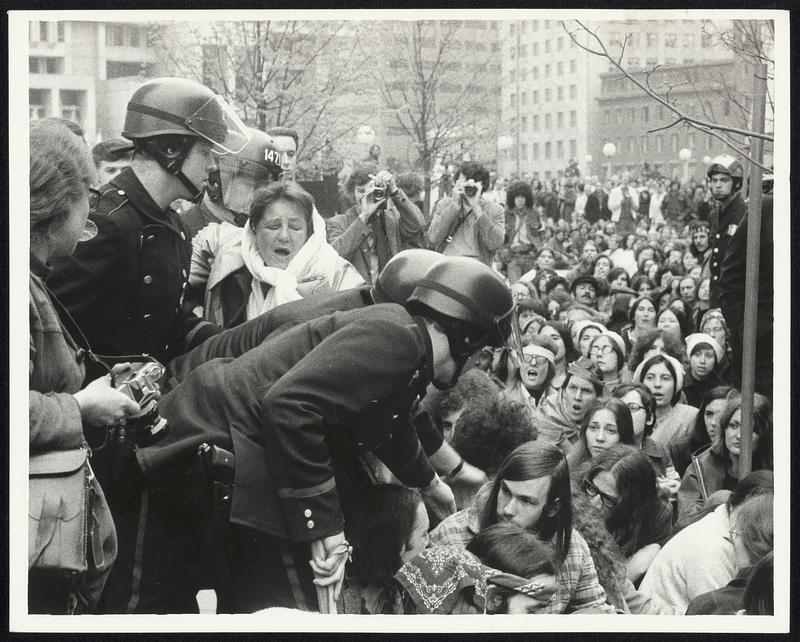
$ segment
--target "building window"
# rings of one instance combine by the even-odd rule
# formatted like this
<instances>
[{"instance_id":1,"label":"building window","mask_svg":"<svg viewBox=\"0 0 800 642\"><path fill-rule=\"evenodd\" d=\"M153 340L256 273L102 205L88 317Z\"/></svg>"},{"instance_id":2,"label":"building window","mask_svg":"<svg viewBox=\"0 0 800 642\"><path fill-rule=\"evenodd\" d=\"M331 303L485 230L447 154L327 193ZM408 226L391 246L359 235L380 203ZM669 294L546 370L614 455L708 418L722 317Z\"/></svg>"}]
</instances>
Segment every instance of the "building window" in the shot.
<instances>
[{"instance_id":1,"label":"building window","mask_svg":"<svg viewBox=\"0 0 800 642\"><path fill-rule=\"evenodd\" d=\"M570 62L570 73L574 73L573 74L577 72L577 60L575 59L571 59Z\"/></svg>"},{"instance_id":2,"label":"building window","mask_svg":"<svg viewBox=\"0 0 800 642\"><path fill-rule=\"evenodd\" d=\"M642 110L642 118L644 123L650 122L649 121L649 108L648 106L644 106Z\"/></svg>"},{"instance_id":3,"label":"building window","mask_svg":"<svg viewBox=\"0 0 800 642\"><path fill-rule=\"evenodd\" d=\"M629 155L633 155L635 150L635 141L634 137L629 137L628 140L628 151Z\"/></svg>"},{"instance_id":4,"label":"building window","mask_svg":"<svg viewBox=\"0 0 800 642\"><path fill-rule=\"evenodd\" d=\"M57 27L57 42L64 42L65 38L65 24L62 20L56 23Z\"/></svg>"},{"instance_id":5,"label":"building window","mask_svg":"<svg viewBox=\"0 0 800 642\"><path fill-rule=\"evenodd\" d=\"M539 42L534 42L532 48L532 52L534 56L538 56L539 54Z\"/></svg>"},{"instance_id":6,"label":"building window","mask_svg":"<svg viewBox=\"0 0 800 642\"><path fill-rule=\"evenodd\" d=\"M604 123L607 125L611 124L611 110L609 109L604 109Z\"/></svg>"},{"instance_id":7,"label":"building window","mask_svg":"<svg viewBox=\"0 0 800 642\"><path fill-rule=\"evenodd\" d=\"M684 48L695 48L695 34L691 33L683 33L682 43Z\"/></svg>"},{"instance_id":8,"label":"building window","mask_svg":"<svg viewBox=\"0 0 800 642\"><path fill-rule=\"evenodd\" d=\"M37 89L29 89L29 113L31 120L36 120L47 117L47 107L50 101L49 98L49 90Z\"/></svg>"},{"instance_id":9,"label":"building window","mask_svg":"<svg viewBox=\"0 0 800 642\"><path fill-rule=\"evenodd\" d=\"M557 42L557 50L561 52L564 48L564 42L563 37L558 37Z\"/></svg>"},{"instance_id":10,"label":"building window","mask_svg":"<svg viewBox=\"0 0 800 642\"><path fill-rule=\"evenodd\" d=\"M564 99L564 87L562 86L558 86L557 89L557 99L560 101Z\"/></svg>"},{"instance_id":11,"label":"building window","mask_svg":"<svg viewBox=\"0 0 800 642\"><path fill-rule=\"evenodd\" d=\"M628 110L628 119L630 123L634 123L635 121L635 113L636 111L634 107L630 107Z\"/></svg>"},{"instance_id":12,"label":"building window","mask_svg":"<svg viewBox=\"0 0 800 642\"><path fill-rule=\"evenodd\" d=\"M576 139L572 139L569 141L570 155L574 159L577 155L577 141Z\"/></svg>"},{"instance_id":13,"label":"building window","mask_svg":"<svg viewBox=\"0 0 800 642\"><path fill-rule=\"evenodd\" d=\"M533 78L534 80L538 80L539 78L539 68L538 66L534 66L532 72L533 70Z\"/></svg>"},{"instance_id":14,"label":"building window","mask_svg":"<svg viewBox=\"0 0 800 642\"><path fill-rule=\"evenodd\" d=\"M677 152L679 147L679 139L678 134L672 134L670 138L670 146L671 152Z\"/></svg>"},{"instance_id":15,"label":"building window","mask_svg":"<svg viewBox=\"0 0 800 642\"><path fill-rule=\"evenodd\" d=\"M146 63L111 61L110 61L106 61L106 78L111 79L125 77L135 77L142 73L147 76L147 69L148 67Z\"/></svg>"},{"instance_id":16,"label":"building window","mask_svg":"<svg viewBox=\"0 0 800 642\"><path fill-rule=\"evenodd\" d=\"M646 39L647 47L653 47L657 46L657 34L655 33L647 33L646 35Z\"/></svg>"},{"instance_id":17,"label":"building window","mask_svg":"<svg viewBox=\"0 0 800 642\"><path fill-rule=\"evenodd\" d=\"M558 142L557 140L557 158L559 159L563 159L564 157L564 147L563 140L559 140Z\"/></svg>"},{"instance_id":18,"label":"building window","mask_svg":"<svg viewBox=\"0 0 800 642\"><path fill-rule=\"evenodd\" d=\"M546 63L548 64L545 64L544 76L545 78L550 77L550 73L551 67L550 63Z\"/></svg>"},{"instance_id":19,"label":"building window","mask_svg":"<svg viewBox=\"0 0 800 642\"><path fill-rule=\"evenodd\" d=\"M731 110L730 105L730 101L726 100L725 100L723 104L724 115L726 116L730 116L730 112Z\"/></svg>"},{"instance_id":20,"label":"building window","mask_svg":"<svg viewBox=\"0 0 800 642\"><path fill-rule=\"evenodd\" d=\"M85 92L77 90L61 90L60 94L61 104L61 117L78 123L82 123L82 107L85 100Z\"/></svg>"},{"instance_id":21,"label":"building window","mask_svg":"<svg viewBox=\"0 0 800 642\"><path fill-rule=\"evenodd\" d=\"M534 31L538 31L539 25L539 21L537 20L533 20L532 23L532 30Z\"/></svg>"},{"instance_id":22,"label":"building window","mask_svg":"<svg viewBox=\"0 0 800 642\"><path fill-rule=\"evenodd\" d=\"M664 62L665 65L675 65L676 63L676 58L672 57L665 57Z\"/></svg>"},{"instance_id":23,"label":"building window","mask_svg":"<svg viewBox=\"0 0 800 642\"><path fill-rule=\"evenodd\" d=\"M664 48L677 48L677 34L673 33L667 33L664 37Z\"/></svg>"},{"instance_id":24,"label":"building window","mask_svg":"<svg viewBox=\"0 0 800 642\"><path fill-rule=\"evenodd\" d=\"M616 113L616 117L615 122L622 124L623 120L623 114L622 109L623 108L619 107L615 109Z\"/></svg>"},{"instance_id":25,"label":"building window","mask_svg":"<svg viewBox=\"0 0 800 642\"><path fill-rule=\"evenodd\" d=\"M111 46L124 46L124 25L114 24L106 24L106 45Z\"/></svg>"},{"instance_id":26,"label":"building window","mask_svg":"<svg viewBox=\"0 0 800 642\"><path fill-rule=\"evenodd\" d=\"M564 65L563 61L559 61L557 64L557 73L558 77L563 75Z\"/></svg>"},{"instance_id":27,"label":"building window","mask_svg":"<svg viewBox=\"0 0 800 642\"><path fill-rule=\"evenodd\" d=\"M657 153L663 153L664 151L664 139L663 135L658 135L656 139L656 149Z\"/></svg>"},{"instance_id":28,"label":"building window","mask_svg":"<svg viewBox=\"0 0 800 642\"><path fill-rule=\"evenodd\" d=\"M533 143L532 146L533 156L533 160L536 161L539 159L539 144L537 143Z\"/></svg>"},{"instance_id":29,"label":"building window","mask_svg":"<svg viewBox=\"0 0 800 642\"><path fill-rule=\"evenodd\" d=\"M659 59L650 57L646 59L646 63L645 63L648 68L652 68L658 64L658 60Z\"/></svg>"},{"instance_id":30,"label":"building window","mask_svg":"<svg viewBox=\"0 0 800 642\"><path fill-rule=\"evenodd\" d=\"M526 57L527 55L527 46L525 45L521 45L520 47L519 56L522 57Z\"/></svg>"},{"instance_id":31,"label":"building window","mask_svg":"<svg viewBox=\"0 0 800 642\"><path fill-rule=\"evenodd\" d=\"M512 84L516 82L516 70L511 70L509 74L509 82L512 83Z\"/></svg>"},{"instance_id":32,"label":"building window","mask_svg":"<svg viewBox=\"0 0 800 642\"><path fill-rule=\"evenodd\" d=\"M694 63L694 59L692 58L684 58L682 62L683 65L690 65Z\"/></svg>"},{"instance_id":33,"label":"building window","mask_svg":"<svg viewBox=\"0 0 800 642\"><path fill-rule=\"evenodd\" d=\"M545 53L550 53L551 49L551 44L550 46L551 41L549 39L545 41Z\"/></svg>"},{"instance_id":34,"label":"building window","mask_svg":"<svg viewBox=\"0 0 800 642\"><path fill-rule=\"evenodd\" d=\"M521 21L520 28L520 33L524 34L527 30L527 21Z\"/></svg>"},{"instance_id":35,"label":"building window","mask_svg":"<svg viewBox=\"0 0 800 642\"><path fill-rule=\"evenodd\" d=\"M527 144L522 144L521 147L521 156L523 160L527 161L528 159L528 151Z\"/></svg>"},{"instance_id":36,"label":"building window","mask_svg":"<svg viewBox=\"0 0 800 642\"><path fill-rule=\"evenodd\" d=\"M546 88L545 91L545 98L544 102L547 103L551 102L552 98L552 89L550 88Z\"/></svg>"},{"instance_id":37,"label":"building window","mask_svg":"<svg viewBox=\"0 0 800 642\"><path fill-rule=\"evenodd\" d=\"M514 35L515 33L515 28L516 26L514 22L510 22L509 25L509 33L510 35Z\"/></svg>"},{"instance_id":38,"label":"building window","mask_svg":"<svg viewBox=\"0 0 800 642\"><path fill-rule=\"evenodd\" d=\"M704 48L710 48L711 46L711 35L705 32L701 34L701 47Z\"/></svg>"},{"instance_id":39,"label":"building window","mask_svg":"<svg viewBox=\"0 0 800 642\"><path fill-rule=\"evenodd\" d=\"M560 130L564 127L564 113L562 112L558 112L557 115L557 125Z\"/></svg>"},{"instance_id":40,"label":"building window","mask_svg":"<svg viewBox=\"0 0 800 642\"><path fill-rule=\"evenodd\" d=\"M545 117L545 129L550 129L551 127L551 114L546 112Z\"/></svg>"},{"instance_id":41,"label":"building window","mask_svg":"<svg viewBox=\"0 0 800 642\"><path fill-rule=\"evenodd\" d=\"M646 135L644 135L640 137L640 150L642 154L646 154L648 151L648 139Z\"/></svg>"},{"instance_id":42,"label":"building window","mask_svg":"<svg viewBox=\"0 0 800 642\"><path fill-rule=\"evenodd\" d=\"M544 154L545 160L550 160L551 158L551 142L546 142L545 145Z\"/></svg>"},{"instance_id":43,"label":"building window","mask_svg":"<svg viewBox=\"0 0 800 642\"><path fill-rule=\"evenodd\" d=\"M47 42L50 40L49 35L50 31L49 27L49 23L44 21L39 21L39 42Z\"/></svg>"},{"instance_id":44,"label":"building window","mask_svg":"<svg viewBox=\"0 0 800 642\"><path fill-rule=\"evenodd\" d=\"M573 127L577 127L577 111L575 110L571 110L570 113L570 126Z\"/></svg>"},{"instance_id":45,"label":"building window","mask_svg":"<svg viewBox=\"0 0 800 642\"><path fill-rule=\"evenodd\" d=\"M571 84L569 90L569 95L570 99L574 99L577 98L577 85L575 84Z\"/></svg>"},{"instance_id":46,"label":"building window","mask_svg":"<svg viewBox=\"0 0 800 642\"><path fill-rule=\"evenodd\" d=\"M539 115L534 115L532 118L532 125L533 131L539 131L540 118Z\"/></svg>"},{"instance_id":47,"label":"building window","mask_svg":"<svg viewBox=\"0 0 800 642\"><path fill-rule=\"evenodd\" d=\"M638 69L640 66L640 62L639 58L635 57L631 57L627 62L628 67L634 69Z\"/></svg>"},{"instance_id":48,"label":"building window","mask_svg":"<svg viewBox=\"0 0 800 642\"><path fill-rule=\"evenodd\" d=\"M694 150L695 144L695 138L693 133L689 133L687 136L687 146L690 150Z\"/></svg>"},{"instance_id":49,"label":"building window","mask_svg":"<svg viewBox=\"0 0 800 642\"><path fill-rule=\"evenodd\" d=\"M539 103L539 94L538 90L533 90L532 95L532 101L534 105Z\"/></svg>"},{"instance_id":50,"label":"building window","mask_svg":"<svg viewBox=\"0 0 800 642\"><path fill-rule=\"evenodd\" d=\"M711 151L713 149L714 141L713 137L709 135L706 138L706 149L707 151Z\"/></svg>"}]
</instances>

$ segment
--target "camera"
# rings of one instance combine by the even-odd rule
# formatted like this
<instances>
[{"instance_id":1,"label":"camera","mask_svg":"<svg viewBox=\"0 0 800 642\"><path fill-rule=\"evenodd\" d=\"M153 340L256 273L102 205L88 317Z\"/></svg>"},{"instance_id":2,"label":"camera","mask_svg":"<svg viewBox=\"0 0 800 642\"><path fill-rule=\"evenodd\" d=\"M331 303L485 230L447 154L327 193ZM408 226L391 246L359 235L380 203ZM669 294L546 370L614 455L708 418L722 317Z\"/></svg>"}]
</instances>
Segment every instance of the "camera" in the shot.
<instances>
[{"instance_id":1,"label":"camera","mask_svg":"<svg viewBox=\"0 0 800 642\"><path fill-rule=\"evenodd\" d=\"M128 419L127 426L133 430L133 438L137 445L144 447L151 445L159 440L167 433L167 421L160 416L158 406L158 399L160 392L157 382L163 375L165 371L164 366L155 360L147 362L131 364L129 368L117 374L115 388L139 404L141 410L139 414Z\"/></svg>"},{"instance_id":2,"label":"camera","mask_svg":"<svg viewBox=\"0 0 800 642\"><path fill-rule=\"evenodd\" d=\"M380 200L385 199L386 195L386 193L384 189L380 187L375 187L375 188L372 193L374 200L376 201Z\"/></svg>"},{"instance_id":3,"label":"camera","mask_svg":"<svg viewBox=\"0 0 800 642\"><path fill-rule=\"evenodd\" d=\"M477 193L478 187L473 179L468 179L470 180L465 181L460 185L463 191L464 195L469 198L473 198Z\"/></svg>"}]
</instances>

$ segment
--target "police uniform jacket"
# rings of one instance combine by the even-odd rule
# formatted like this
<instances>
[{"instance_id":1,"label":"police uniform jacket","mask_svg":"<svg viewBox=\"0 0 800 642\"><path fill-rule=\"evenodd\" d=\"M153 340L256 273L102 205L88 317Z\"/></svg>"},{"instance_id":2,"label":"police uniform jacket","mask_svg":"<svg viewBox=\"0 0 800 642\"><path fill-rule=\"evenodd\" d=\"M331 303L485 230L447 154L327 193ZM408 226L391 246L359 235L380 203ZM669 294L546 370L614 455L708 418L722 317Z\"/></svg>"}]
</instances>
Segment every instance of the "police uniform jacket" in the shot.
<instances>
[{"instance_id":1,"label":"police uniform jacket","mask_svg":"<svg viewBox=\"0 0 800 642\"><path fill-rule=\"evenodd\" d=\"M195 369L186 379L161 399L160 409L171 428L158 444L137 450L138 463L150 484L168 485L171 466L192 456L203 441L233 449L236 462L230 521L293 541L312 541L345 530L342 505L353 499L340 494L334 471L338 454L356 449L373 451L404 484L422 488L433 480L434 470L422 451L411 417L411 410L429 382L426 366L431 363L432 346L423 322L395 304L382 304L346 312L336 313L301 324L270 339L236 359L217 358Z\"/></svg>"},{"instance_id":2,"label":"police uniform jacket","mask_svg":"<svg viewBox=\"0 0 800 642\"><path fill-rule=\"evenodd\" d=\"M722 264L728 244L746 215L747 207L739 192L720 210L711 214L711 228L709 270L711 280L709 301L711 308L719 307L719 291L718 284Z\"/></svg>"},{"instance_id":3,"label":"police uniform jacket","mask_svg":"<svg viewBox=\"0 0 800 642\"><path fill-rule=\"evenodd\" d=\"M99 354L118 355L148 353L163 363L221 330L180 308L188 277L192 246L186 228L175 211L160 209L144 188L131 168L127 168L102 188L89 217L97 226L96 237L78 243L73 256L55 263L47 284L67 308L85 335L94 351Z\"/></svg>"}]
</instances>

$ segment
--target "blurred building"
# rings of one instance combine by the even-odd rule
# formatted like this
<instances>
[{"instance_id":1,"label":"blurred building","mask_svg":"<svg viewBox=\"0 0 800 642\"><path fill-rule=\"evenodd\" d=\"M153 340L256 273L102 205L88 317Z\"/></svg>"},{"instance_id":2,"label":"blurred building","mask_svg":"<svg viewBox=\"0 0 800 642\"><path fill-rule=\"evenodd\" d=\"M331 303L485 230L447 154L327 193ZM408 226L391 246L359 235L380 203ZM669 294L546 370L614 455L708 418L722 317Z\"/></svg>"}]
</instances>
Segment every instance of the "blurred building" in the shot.
<instances>
[{"instance_id":1,"label":"blurred building","mask_svg":"<svg viewBox=\"0 0 800 642\"><path fill-rule=\"evenodd\" d=\"M31 119L47 117L62 117L79 123L84 130L87 142L93 144L100 139L119 136L124 120L126 102L143 78L154 71L155 58L147 43L147 26L140 23L117 23L82 21L34 21L29 22L29 111Z\"/></svg>"},{"instance_id":2,"label":"blurred building","mask_svg":"<svg viewBox=\"0 0 800 642\"><path fill-rule=\"evenodd\" d=\"M498 150L499 173L504 176L520 175L545 179L560 176L571 158L577 160L582 174L604 173L604 159L600 150L606 141L602 141L603 111L599 101L605 76L614 69L606 58L589 53L575 44L559 20L520 20L501 22L502 56L502 138L511 144ZM730 51L715 45L704 30L705 20L653 20L649 21L588 21L586 26L597 34L612 55L618 55L627 34L623 64L632 69L651 68L657 65L690 65L697 62L732 58ZM579 42L597 48L586 33L579 33ZM629 136L642 137L647 128L631 129ZM567 22L570 29L576 29L575 23Z\"/></svg>"}]
</instances>

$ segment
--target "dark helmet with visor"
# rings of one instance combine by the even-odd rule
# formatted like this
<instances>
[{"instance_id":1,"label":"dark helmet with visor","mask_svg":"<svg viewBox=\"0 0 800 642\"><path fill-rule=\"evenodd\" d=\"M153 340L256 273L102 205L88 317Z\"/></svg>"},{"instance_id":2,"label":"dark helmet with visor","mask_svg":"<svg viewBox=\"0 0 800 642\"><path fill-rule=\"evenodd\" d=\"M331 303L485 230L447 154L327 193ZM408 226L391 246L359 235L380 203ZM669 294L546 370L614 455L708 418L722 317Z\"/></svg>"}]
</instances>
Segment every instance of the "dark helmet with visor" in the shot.
<instances>
[{"instance_id":1,"label":"dark helmet with visor","mask_svg":"<svg viewBox=\"0 0 800 642\"><path fill-rule=\"evenodd\" d=\"M198 201L202 196L202 189L190 181L182 171L183 162L198 139L202 139L213 145L213 150L220 154L237 153L249 142L249 134L246 127L228 104L210 89L195 81L181 78L157 78L146 82L135 91L128 104L122 135L133 141L137 148L154 158L164 169L178 178L190 192L193 200Z\"/></svg>"},{"instance_id":2,"label":"dark helmet with visor","mask_svg":"<svg viewBox=\"0 0 800 642\"><path fill-rule=\"evenodd\" d=\"M738 191L742 188L744 174L741 162L732 156L724 154L714 158L708 168L707 175L709 179L715 174L725 174L731 177L733 184L733 191Z\"/></svg>"},{"instance_id":3,"label":"dark helmet with visor","mask_svg":"<svg viewBox=\"0 0 800 642\"><path fill-rule=\"evenodd\" d=\"M207 191L210 199L232 213L236 224L241 227L246 223L255 191L278 180L282 171L281 164L281 154L269 135L260 130L247 128L250 140L239 152L221 155L217 159L217 169L210 172Z\"/></svg>"},{"instance_id":4,"label":"dark helmet with visor","mask_svg":"<svg viewBox=\"0 0 800 642\"><path fill-rule=\"evenodd\" d=\"M379 274L373 290L373 297L376 303L393 302L405 306L418 284L425 276L432 265L444 258L440 253L430 250L419 248L411 248L402 251L393 256L386 264Z\"/></svg>"},{"instance_id":5,"label":"dark helmet with visor","mask_svg":"<svg viewBox=\"0 0 800 642\"><path fill-rule=\"evenodd\" d=\"M439 323L447 335L451 354L457 365L456 372L450 384L454 384L468 358L483 346L503 347L513 332L515 348L521 353L521 344L513 299L510 290L499 275L490 268L476 259L467 257L444 257L430 268L415 289L408 302L408 309L413 313L421 314Z\"/></svg>"}]
</instances>

